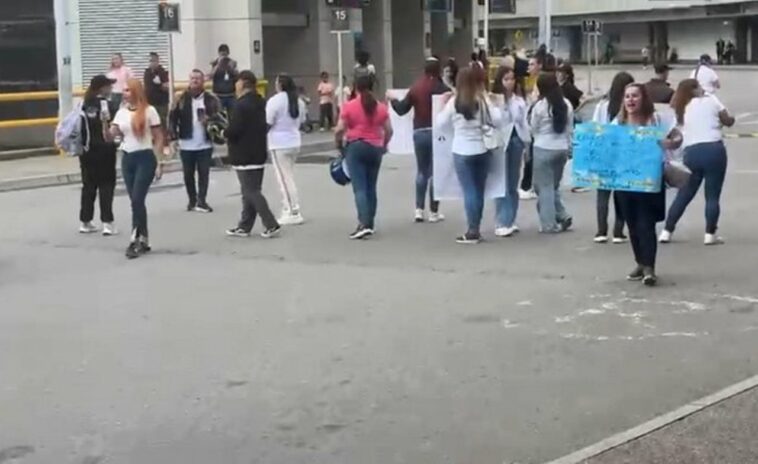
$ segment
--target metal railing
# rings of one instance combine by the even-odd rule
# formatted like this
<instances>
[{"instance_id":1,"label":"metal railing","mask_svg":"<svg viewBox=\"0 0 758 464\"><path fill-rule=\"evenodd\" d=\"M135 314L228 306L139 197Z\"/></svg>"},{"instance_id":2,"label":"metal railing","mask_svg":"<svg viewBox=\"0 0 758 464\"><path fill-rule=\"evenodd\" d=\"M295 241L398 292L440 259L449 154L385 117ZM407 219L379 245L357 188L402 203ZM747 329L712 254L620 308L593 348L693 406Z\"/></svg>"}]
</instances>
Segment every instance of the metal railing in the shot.
<instances>
[{"instance_id":1,"label":"metal railing","mask_svg":"<svg viewBox=\"0 0 758 464\"><path fill-rule=\"evenodd\" d=\"M0 103L12 103L36 101L42 101L57 100L58 96L58 91L38 91L34 92L23 92L0 94ZM0 121L0 129L9 129L48 126L55 126L59 121L59 117L54 117L10 120ZM265 96L268 82L264 80L260 80L257 85L258 93ZM187 89L188 82L175 84L175 91L182 91ZM79 89L73 92L75 97L83 97L84 91ZM211 84L209 81L206 85L207 90L211 88Z\"/></svg>"}]
</instances>

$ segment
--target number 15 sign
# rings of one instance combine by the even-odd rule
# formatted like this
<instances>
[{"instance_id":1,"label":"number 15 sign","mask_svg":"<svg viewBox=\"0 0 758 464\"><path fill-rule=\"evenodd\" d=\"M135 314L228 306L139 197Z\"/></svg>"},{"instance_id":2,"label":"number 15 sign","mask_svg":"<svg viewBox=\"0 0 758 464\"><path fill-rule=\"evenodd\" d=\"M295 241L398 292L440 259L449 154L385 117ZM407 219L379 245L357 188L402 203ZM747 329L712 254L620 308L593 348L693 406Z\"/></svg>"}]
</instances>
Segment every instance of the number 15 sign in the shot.
<instances>
[{"instance_id":1,"label":"number 15 sign","mask_svg":"<svg viewBox=\"0 0 758 464\"><path fill-rule=\"evenodd\" d=\"M159 6L158 30L161 32L181 32L180 23L180 5L177 3L169 3L161 2Z\"/></svg>"}]
</instances>

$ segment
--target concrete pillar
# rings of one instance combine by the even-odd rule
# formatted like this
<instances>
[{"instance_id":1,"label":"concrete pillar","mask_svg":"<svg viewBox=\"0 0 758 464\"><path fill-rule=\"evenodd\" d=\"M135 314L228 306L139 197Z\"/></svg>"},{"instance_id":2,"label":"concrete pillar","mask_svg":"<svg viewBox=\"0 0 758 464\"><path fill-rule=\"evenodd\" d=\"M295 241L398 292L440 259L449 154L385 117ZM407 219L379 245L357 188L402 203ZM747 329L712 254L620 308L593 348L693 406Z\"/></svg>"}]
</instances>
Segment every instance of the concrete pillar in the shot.
<instances>
[{"instance_id":1,"label":"concrete pillar","mask_svg":"<svg viewBox=\"0 0 758 464\"><path fill-rule=\"evenodd\" d=\"M240 69L250 69L261 77L264 73L263 62L262 23L261 0L215 0L211 2L204 0L180 0L182 19L182 33L174 35L174 72L178 81L186 80L192 69L197 68L210 71L210 63L217 55L217 47L223 43L229 44L231 55L238 63ZM261 43L261 50L256 53L255 42Z\"/></svg>"},{"instance_id":2,"label":"concrete pillar","mask_svg":"<svg viewBox=\"0 0 758 464\"><path fill-rule=\"evenodd\" d=\"M473 49L474 42L477 32L473 14L475 10L472 7L472 3L476 4L476 0L454 0L453 5L453 21L454 29L451 41L451 49L452 54L460 64L466 64Z\"/></svg>"},{"instance_id":3,"label":"concrete pillar","mask_svg":"<svg viewBox=\"0 0 758 464\"><path fill-rule=\"evenodd\" d=\"M392 69L394 78L393 83L396 88L409 87L418 75L422 72L425 55L425 26L424 14L420 2L405 0L391 0Z\"/></svg>"},{"instance_id":4,"label":"concrete pillar","mask_svg":"<svg viewBox=\"0 0 758 464\"><path fill-rule=\"evenodd\" d=\"M376 66L379 86L374 90L382 95L386 89L393 87L393 51L392 8L391 0L374 0L370 5L364 8L362 12L363 42L366 49L371 55L371 61Z\"/></svg>"},{"instance_id":5,"label":"concrete pillar","mask_svg":"<svg viewBox=\"0 0 758 464\"><path fill-rule=\"evenodd\" d=\"M430 16L431 48L431 53L441 57L446 57L451 54L452 46L452 36L454 32L454 28L453 13L433 12Z\"/></svg>"}]
</instances>

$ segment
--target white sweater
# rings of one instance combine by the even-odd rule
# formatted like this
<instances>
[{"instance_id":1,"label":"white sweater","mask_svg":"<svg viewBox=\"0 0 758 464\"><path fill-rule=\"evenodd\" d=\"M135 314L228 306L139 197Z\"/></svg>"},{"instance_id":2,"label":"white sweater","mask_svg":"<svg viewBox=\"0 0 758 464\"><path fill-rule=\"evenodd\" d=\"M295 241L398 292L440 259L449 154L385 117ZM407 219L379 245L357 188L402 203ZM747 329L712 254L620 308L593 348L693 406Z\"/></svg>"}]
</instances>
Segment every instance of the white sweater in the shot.
<instances>
[{"instance_id":1,"label":"white sweater","mask_svg":"<svg viewBox=\"0 0 758 464\"><path fill-rule=\"evenodd\" d=\"M454 154L463 155L478 155L486 153L488 151L484 143L480 113L478 111L471 120L467 120L464 116L456 111L455 104L456 99L453 97L448 102L445 107L437 116L435 124L438 129L444 129L452 126L454 132L452 146L452 150ZM497 130L502 130L503 118L501 110L497 107L487 98L487 103L493 124Z\"/></svg>"},{"instance_id":2,"label":"white sweater","mask_svg":"<svg viewBox=\"0 0 758 464\"><path fill-rule=\"evenodd\" d=\"M567 106L567 122L566 127L562 133L556 133L553 128L553 121L552 112L546 99L541 99L533 107L529 120L530 127L534 142L534 146L540 148L548 150L567 150L571 147L572 139L574 115L571 103L565 99L564 100Z\"/></svg>"}]
</instances>

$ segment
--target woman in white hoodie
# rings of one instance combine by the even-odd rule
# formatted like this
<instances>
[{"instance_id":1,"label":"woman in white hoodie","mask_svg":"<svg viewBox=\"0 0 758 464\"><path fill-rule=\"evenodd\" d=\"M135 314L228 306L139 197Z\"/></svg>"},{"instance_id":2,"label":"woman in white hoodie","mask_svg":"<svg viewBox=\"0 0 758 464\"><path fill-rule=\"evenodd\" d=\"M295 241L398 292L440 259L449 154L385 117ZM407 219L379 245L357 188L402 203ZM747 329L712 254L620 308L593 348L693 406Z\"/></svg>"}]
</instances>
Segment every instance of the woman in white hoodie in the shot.
<instances>
[{"instance_id":1,"label":"woman in white hoodie","mask_svg":"<svg viewBox=\"0 0 758 464\"><path fill-rule=\"evenodd\" d=\"M516 221L519 207L519 195L518 190L522 163L526 146L530 141L529 127L527 121L527 105L524 95L523 79L518 79L513 68L506 66L502 66L497 70L492 91L494 95L503 95L503 126L505 130L505 149L506 189L505 196L496 200L496 225L495 235L499 237L508 237L519 231Z\"/></svg>"}]
</instances>

